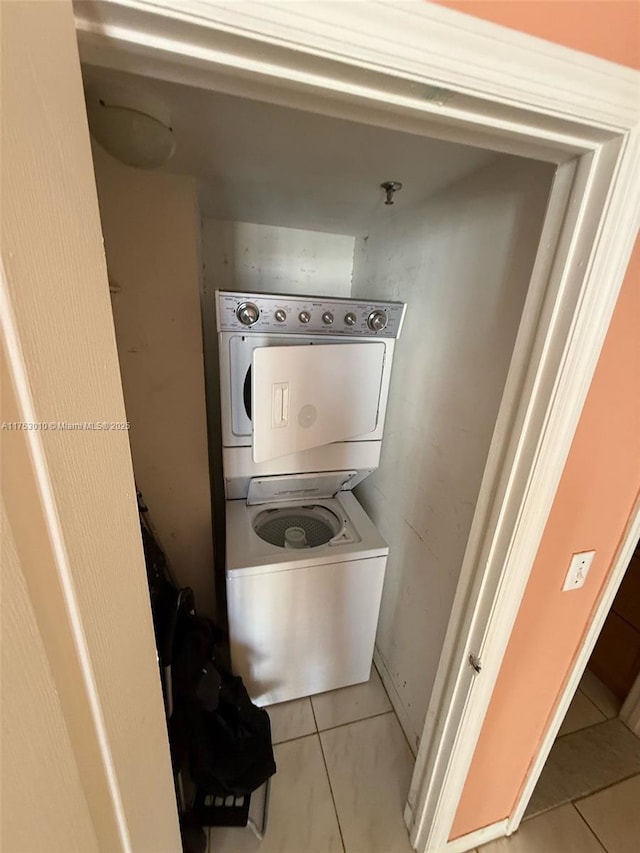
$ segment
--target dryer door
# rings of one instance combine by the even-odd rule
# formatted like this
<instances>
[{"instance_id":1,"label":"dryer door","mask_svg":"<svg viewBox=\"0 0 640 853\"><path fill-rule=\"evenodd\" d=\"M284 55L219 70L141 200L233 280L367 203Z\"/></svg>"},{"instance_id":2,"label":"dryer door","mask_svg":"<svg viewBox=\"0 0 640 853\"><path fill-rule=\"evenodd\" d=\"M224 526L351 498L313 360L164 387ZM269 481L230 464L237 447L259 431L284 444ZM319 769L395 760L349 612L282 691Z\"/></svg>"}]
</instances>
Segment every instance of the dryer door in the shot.
<instances>
[{"instance_id":1,"label":"dryer door","mask_svg":"<svg viewBox=\"0 0 640 853\"><path fill-rule=\"evenodd\" d=\"M262 462L282 456L335 442L356 438L365 439L377 426L386 345L379 342L313 346L295 346L256 348L253 353L252 409L253 413L253 457L255 462Z\"/></svg>"}]
</instances>

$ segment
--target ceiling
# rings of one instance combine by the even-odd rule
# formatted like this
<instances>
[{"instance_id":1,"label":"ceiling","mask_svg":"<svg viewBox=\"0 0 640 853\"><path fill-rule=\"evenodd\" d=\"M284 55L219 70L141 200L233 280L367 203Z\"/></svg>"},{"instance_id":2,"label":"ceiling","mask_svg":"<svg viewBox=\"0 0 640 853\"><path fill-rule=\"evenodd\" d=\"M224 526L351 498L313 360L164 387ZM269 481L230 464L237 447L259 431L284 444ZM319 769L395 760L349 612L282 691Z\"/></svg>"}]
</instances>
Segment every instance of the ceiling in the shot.
<instances>
[{"instance_id":1,"label":"ceiling","mask_svg":"<svg viewBox=\"0 0 640 853\"><path fill-rule=\"evenodd\" d=\"M385 209L381 182L390 180L403 182L403 188L396 196L397 208L411 209L442 189L501 156L490 151L325 116L93 66L82 67L86 86L118 87L162 102L169 110L177 144L176 153L164 170L196 177L202 216L354 235L365 233Z\"/></svg>"}]
</instances>

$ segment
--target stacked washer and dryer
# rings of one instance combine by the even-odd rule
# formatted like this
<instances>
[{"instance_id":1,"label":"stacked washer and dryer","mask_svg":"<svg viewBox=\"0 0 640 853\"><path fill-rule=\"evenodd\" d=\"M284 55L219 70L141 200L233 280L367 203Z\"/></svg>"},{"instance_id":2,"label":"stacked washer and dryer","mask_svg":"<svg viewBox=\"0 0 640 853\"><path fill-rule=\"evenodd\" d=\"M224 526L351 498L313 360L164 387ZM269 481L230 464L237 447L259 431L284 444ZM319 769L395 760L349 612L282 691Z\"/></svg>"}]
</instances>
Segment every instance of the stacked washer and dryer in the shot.
<instances>
[{"instance_id":1,"label":"stacked washer and dryer","mask_svg":"<svg viewBox=\"0 0 640 853\"><path fill-rule=\"evenodd\" d=\"M219 291L216 295L220 367L223 458L226 522L226 590L233 671L242 676L253 701L265 706L369 680L388 547L351 491L379 465L395 341L401 330L405 307L402 303Z\"/></svg>"}]
</instances>

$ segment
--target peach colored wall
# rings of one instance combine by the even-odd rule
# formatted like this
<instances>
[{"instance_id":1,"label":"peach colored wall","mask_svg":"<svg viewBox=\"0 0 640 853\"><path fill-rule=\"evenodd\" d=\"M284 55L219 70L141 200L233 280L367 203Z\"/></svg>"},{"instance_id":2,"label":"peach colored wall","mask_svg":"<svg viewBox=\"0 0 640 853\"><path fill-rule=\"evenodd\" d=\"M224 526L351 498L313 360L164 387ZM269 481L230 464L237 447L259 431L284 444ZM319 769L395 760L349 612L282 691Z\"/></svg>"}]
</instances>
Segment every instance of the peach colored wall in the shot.
<instances>
[{"instance_id":1,"label":"peach colored wall","mask_svg":"<svg viewBox=\"0 0 640 853\"><path fill-rule=\"evenodd\" d=\"M640 69L640 3L636 0L435 0L441 5L514 29L625 65Z\"/></svg>"},{"instance_id":2,"label":"peach colored wall","mask_svg":"<svg viewBox=\"0 0 640 853\"><path fill-rule=\"evenodd\" d=\"M637 332L640 315L640 244L638 240L564 471L480 737L452 831L453 838L510 816L539 742L543 736L609 570L640 486L640 337ZM581 591L562 594L561 585L572 552L596 548L596 555L588 582Z\"/></svg>"},{"instance_id":3,"label":"peach colored wall","mask_svg":"<svg viewBox=\"0 0 640 853\"><path fill-rule=\"evenodd\" d=\"M640 313L640 244L638 240L565 468L480 737L452 831L454 838L507 817L511 812L577 652L637 496L640 483L640 339L636 330ZM458 0L441 0L443 5L635 68L640 67L640 3L634 2L466 2ZM564 595L559 590L571 553L589 548L598 550L589 581L581 592Z\"/></svg>"}]
</instances>

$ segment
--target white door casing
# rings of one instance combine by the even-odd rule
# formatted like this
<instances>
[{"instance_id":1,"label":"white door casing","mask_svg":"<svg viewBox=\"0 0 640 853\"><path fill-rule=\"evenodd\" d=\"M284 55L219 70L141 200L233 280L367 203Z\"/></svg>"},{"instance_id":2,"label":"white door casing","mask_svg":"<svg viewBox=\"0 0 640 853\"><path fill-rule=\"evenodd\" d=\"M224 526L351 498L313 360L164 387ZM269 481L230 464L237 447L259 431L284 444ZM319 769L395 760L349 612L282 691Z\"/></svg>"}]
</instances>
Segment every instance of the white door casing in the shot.
<instances>
[{"instance_id":1,"label":"white door casing","mask_svg":"<svg viewBox=\"0 0 640 853\"><path fill-rule=\"evenodd\" d=\"M76 16L81 55L90 62L371 123L548 160L558 167L529 293L489 457L434 692L427 717L406 814L413 844L417 850L464 850L474 846L472 837L448 844L449 831L508 640L618 294L638 226L639 184L638 74L633 71L419 1L293 4L284 2L128 2L76 5ZM483 660L482 673L475 677L466 660L471 650ZM504 823L494 829L496 835L506 832Z\"/></svg>"}]
</instances>

